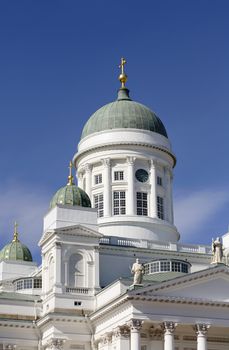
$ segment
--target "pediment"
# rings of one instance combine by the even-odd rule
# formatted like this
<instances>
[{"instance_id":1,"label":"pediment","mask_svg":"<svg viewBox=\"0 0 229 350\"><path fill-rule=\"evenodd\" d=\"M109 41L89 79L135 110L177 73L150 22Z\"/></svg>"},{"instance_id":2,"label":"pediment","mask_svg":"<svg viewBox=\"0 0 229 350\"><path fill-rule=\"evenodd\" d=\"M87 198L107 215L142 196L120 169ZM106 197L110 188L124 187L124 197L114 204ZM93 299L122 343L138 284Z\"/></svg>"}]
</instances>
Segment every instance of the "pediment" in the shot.
<instances>
[{"instance_id":1,"label":"pediment","mask_svg":"<svg viewBox=\"0 0 229 350\"><path fill-rule=\"evenodd\" d=\"M147 297L154 296L165 297L179 299L189 299L204 300L214 302L229 302L229 269L227 266L220 264L221 265L204 270L173 279L169 281L156 284L141 289L137 291L131 292L137 296Z\"/></svg>"},{"instance_id":2,"label":"pediment","mask_svg":"<svg viewBox=\"0 0 229 350\"><path fill-rule=\"evenodd\" d=\"M99 239L103 237L103 234L102 234L97 231L91 229L85 226L78 224L77 225L69 226L56 229L53 231L57 234L72 235L77 236L81 236Z\"/></svg>"}]
</instances>

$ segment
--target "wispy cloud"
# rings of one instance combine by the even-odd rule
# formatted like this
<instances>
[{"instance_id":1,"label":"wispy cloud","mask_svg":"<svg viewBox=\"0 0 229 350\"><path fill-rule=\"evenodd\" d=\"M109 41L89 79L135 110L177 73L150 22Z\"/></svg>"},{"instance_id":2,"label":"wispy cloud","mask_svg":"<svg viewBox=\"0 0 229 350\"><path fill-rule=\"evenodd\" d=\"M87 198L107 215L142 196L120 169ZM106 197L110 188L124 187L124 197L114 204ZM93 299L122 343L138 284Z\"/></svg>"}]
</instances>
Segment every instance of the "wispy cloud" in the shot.
<instances>
[{"instance_id":1,"label":"wispy cloud","mask_svg":"<svg viewBox=\"0 0 229 350\"><path fill-rule=\"evenodd\" d=\"M37 244L41 236L43 223L43 217L46 212L47 211L50 199L50 193L46 193L45 189L36 188L35 186L31 187L27 185L25 186L20 184L12 183L4 187L5 188L0 187L0 230L1 244L0 248L12 239L14 222L17 221L19 225L18 231L20 235L19 237L21 241L29 247L34 257L39 257L39 249Z\"/></svg>"},{"instance_id":2,"label":"wispy cloud","mask_svg":"<svg viewBox=\"0 0 229 350\"><path fill-rule=\"evenodd\" d=\"M176 194L174 202L175 222L176 225L183 238L182 240L193 238L195 236L196 238L201 229L203 230L205 224L214 218L216 218L219 213L229 201L229 192L226 188L225 190L211 188L198 191L190 192L183 191Z\"/></svg>"}]
</instances>

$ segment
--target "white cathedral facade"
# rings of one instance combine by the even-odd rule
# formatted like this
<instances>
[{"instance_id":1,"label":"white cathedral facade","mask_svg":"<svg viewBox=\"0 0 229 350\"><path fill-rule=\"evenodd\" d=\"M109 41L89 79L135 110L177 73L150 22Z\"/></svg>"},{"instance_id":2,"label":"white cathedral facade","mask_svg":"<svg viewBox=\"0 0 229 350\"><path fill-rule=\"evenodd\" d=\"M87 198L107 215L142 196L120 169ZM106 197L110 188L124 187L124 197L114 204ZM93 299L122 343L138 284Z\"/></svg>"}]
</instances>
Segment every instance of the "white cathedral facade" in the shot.
<instances>
[{"instance_id":1,"label":"white cathedral facade","mask_svg":"<svg viewBox=\"0 0 229 350\"><path fill-rule=\"evenodd\" d=\"M102 107L91 116L84 127L77 151L73 158L73 164L77 170L78 186L76 185L70 169L67 185L58 190L51 201L49 210L44 218L43 232L39 244L43 261L40 267L33 261L29 249L21 243L16 224L13 240L0 251L0 349L35 350L209 350L229 350L229 269L228 265L229 243L229 233L214 241L213 247L179 243L180 234L174 224L173 211L173 171L176 161L165 127L156 114L142 104L132 101L125 85L127 77L124 71L125 60L122 60L120 79L122 85L118 92L117 100Z\"/></svg>"}]
</instances>

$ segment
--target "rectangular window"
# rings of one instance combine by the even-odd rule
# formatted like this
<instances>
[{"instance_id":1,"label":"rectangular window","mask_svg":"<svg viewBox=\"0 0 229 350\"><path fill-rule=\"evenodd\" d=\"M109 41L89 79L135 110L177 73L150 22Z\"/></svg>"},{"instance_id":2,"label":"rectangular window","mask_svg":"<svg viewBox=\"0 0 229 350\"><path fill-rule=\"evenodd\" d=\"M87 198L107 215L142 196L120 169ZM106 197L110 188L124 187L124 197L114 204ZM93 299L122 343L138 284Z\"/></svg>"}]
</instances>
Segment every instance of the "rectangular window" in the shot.
<instances>
[{"instance_id":1,"label":"rectangular window","mask_svg":"<svg viewBox=\"0 0 229 350\"><path fill-rule=\"evenodd\" d=\"M181 263L179 262L172 262L172 271L175 272L181 272Z\"/></svg>"},{"instance_id":2,"label":"rectangular window","mask_svg":"<svg viewBox=\"0 0 229 350\"><path fill-rule=\"evenodd\" d=\"M160 263L160 267L162 272L166 271L170 271L170 262L168 261L163 261L165 262L161 261Z\"/></svg>"},{"instance_id":3,"label":"rectangular window","mask_svg":"<svg viewBox=\"0 0 229 350\"><path fill-rule=\"evenodd\" d=\"M102 183L102 174L98 174L94 176L94 181L95 185Z\"/></svg>"},{"instance_id":4,"label":"rectangular window","mask_svg":"<svg viewBox=\"0 0 229 350\"><path fill-rule=\"evenodd\" d=\"M126 214L126 195L125 191L114 191L113 194L113 211L114 215L122 215Z\"/></svg>"},{"instance_id":5,"label":"rectangular window","mask_svg":"<svg viewBox=\"0 0 229 350\"><path fill-rule=\"evenodd\" d=\"M24 284L24 280L19 280L21 281L17 281L16 288L18 290L24 289L23 288Z\"/></svg>"},{"instance_id":6,"label":"rectangular window","mask_svg":"<svg viewBox=\"0 0 229 350\"><path fill-rule=\"evenodd\" d=\"M162 197L158 196L157 197L157 210L158 218L162 219L163 221L164 219L164 201Z\"/></svg>"},{"instance_id":7,"label":"rectangular window","mask_svg":"<svg viewBox=\"0 0 229 350\"><path fill-rule=\"evenodd\" d=\"M32 279L26 279L28 280L24 280L24 289L28 289L32 288Z\"/></svg>"},{"instance_id":8,"label":"rectangular window","mask_svg":"<svg viewBox=\"0 0 229 350\"><path fill-rule=\"evenodd\" d=\"M162 186L162 178L159 176L157 176L157 185Z\"/></svg>"},{"instance_id":9,"label":"rectangular window","mask_svg":"<svg viewBox=\"0 0 229 350\"><path fill-rule=\"evenodd\" d=\"M148 215L148 204L147 193L145 192L138 192L136 193L137 201L137 215L141 215L146 216Z\"/></svg>"},{"instance_id":10,"label":"rectangular window","mask_svg":"<svg viewBox=\"0 0 229 350\"><path fill-rule=\"evenodd\" d=\"M34 279L34 288L39 289L43 288L42 287L42 280L40 279Z\"/></svg>"},{"instance_id":11,"label":"rectangular window","mask_svg":"<svg viewBox=\"0 0 229 350\"><path fill-rule=\"evenodd\" d=\"M94 206L97 210L98 214L98 217L103 217L104 215L104 209L103 194L102 193L94 195Z\"/></svg>"},{"instance_id":12,"label":"rectangular window","mask_svg":"<svg viewBox=\"0 0 229 350\"><path fill-rule=\"evenodd\" d=\"M114 181L120 181L124 180L124 172L122 171L115 171L114 174Z\"/></svg>"}]
</instances>

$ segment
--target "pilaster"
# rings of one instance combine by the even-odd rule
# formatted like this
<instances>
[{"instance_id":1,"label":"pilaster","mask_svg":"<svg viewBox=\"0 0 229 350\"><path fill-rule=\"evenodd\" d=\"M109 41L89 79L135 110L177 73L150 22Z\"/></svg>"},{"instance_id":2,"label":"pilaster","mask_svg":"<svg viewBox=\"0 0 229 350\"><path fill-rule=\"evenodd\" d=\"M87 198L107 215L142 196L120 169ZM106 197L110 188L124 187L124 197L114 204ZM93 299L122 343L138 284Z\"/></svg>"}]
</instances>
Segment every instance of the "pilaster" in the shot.
<instances>
[{"instance_id":1,"label":"pilaster","mask_svg":"<svg viewBox=\"0 0 229 350\"><path fill-rule=\"evenodd\" d=\"M54 289L53 287L55 293L56 291L57 293L62 291L61 276L61 243L57 242L55 243L54 254Z\"/></svg>"},{"instance_id":2,"label":"pilaster","mask_svg":"<svg viewBox=\"0 0 229 350\"><path fill-rule=\"evenodd\" d=\"M92 178L92 165L88 163L85 165L86 179L86 186L85 190L88 195L90 198L91 200L91 194Z\"/></svg>"},{"instance_id":3,"label":"pilaster","mask_svg":"<svg viewBox=\"0 0 229 350\"><path fill-rule=\"evenodd\" d=\"M127 166L128 164L127 173L128 188L127 193L127 210L125 211L128 213L126 214L131 216L136 215L136 198L134 182L134 165L136 158L131 156L130 156L128 157L127 158Z\"/></svg>"},{"instance_id":4,"label":"pilaster","mask_svg":"<svg viewBox=\"0 0 229 350\"><path fill-rule=\"evenodd\" d=\"M150 163L150 183L151 187L150 194L150 216L153 218L157 218L157 181L156 168L156 164L157 164L155 160L151 160Z\"/></svg>"},{"instance_id":5,"label":"pilaster","mask_svg":"<svg viewBox=\"0 0 229 350\"><path fill-rule=\"evenodd\" d=\"M53 338L54 339L50 339L47 344L45 348L47 350L63 350L64 341L63 339Z\"/></svg>"},{"instance_id":6,"label":"pilaster","mask_svg":"<svg viewBox=\"0 0 229 350\"><path fill-rule=\"evenodd\" d=\"M104 190L104 216L111 216L111 175L111 162L110 158L106 158L102 160L102 161L104 168L103 174Z\"/></svg>"}]
</instances>

